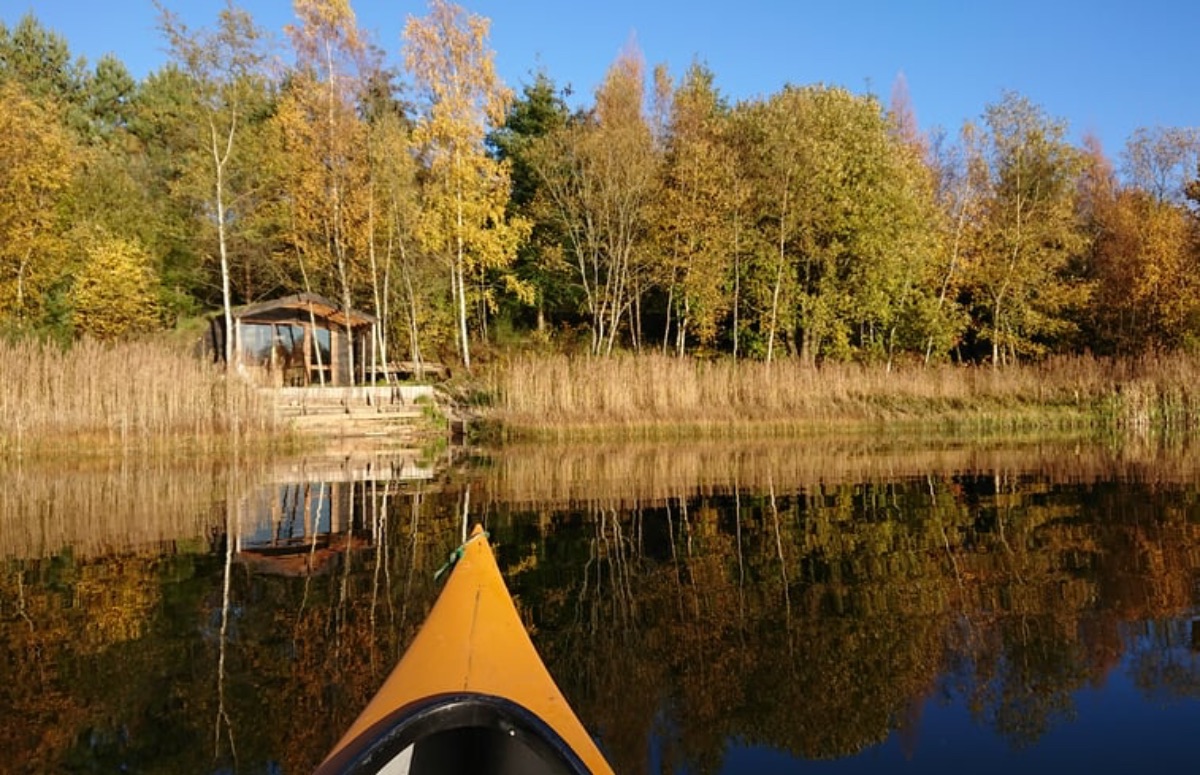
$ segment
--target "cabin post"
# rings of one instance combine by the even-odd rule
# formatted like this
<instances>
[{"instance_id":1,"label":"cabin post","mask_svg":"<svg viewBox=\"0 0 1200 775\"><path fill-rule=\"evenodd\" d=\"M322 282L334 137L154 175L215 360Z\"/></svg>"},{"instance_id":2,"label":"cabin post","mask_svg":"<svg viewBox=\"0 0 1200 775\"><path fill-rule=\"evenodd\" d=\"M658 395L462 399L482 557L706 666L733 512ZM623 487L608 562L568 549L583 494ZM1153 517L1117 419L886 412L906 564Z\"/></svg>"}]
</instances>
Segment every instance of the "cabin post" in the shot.
<instances>
[{"instance_id":1,"label":"cabin post","mask_svg":"<svg viewBox=\"0 0 1200 775\"><path fill-rule=\"evenodd\" d=\"M241 329L242 323L240 318L235 318L233 327L232 358L236 362L232 364L235 368L240 369L243 365L241 356L242 350L241 344L242 342L242 333Z\"/></svg>"},{"instance_id":2,"label":"cabin post","mask_svg":"<svg viewBox=\"0 0 1200 775\"><path fill-rule=\"evenodd\" d=\"M367 359L363 358L364 368L363 383L373 385L377 379L378 369L376 339L378 327L378 323L373 323L367 328L369 340L362 343L363 352L367 353L369 347L369 361L371 365L370 374L365 373Z\"/></svg>"},{"instance_id":3,"label":"cabin post","mask_svg":"<svg viewBox=\"0 0 1200 775\"><path fill-rule=\"evenodd\" d=\"M333 386L340 385L338 378L340 362L338 340L338 332L335 325L330 324L328 328L330 348L329 363L329 377L328 384Z\"/></svg>"},{"instance_id":4,"label":"cabin post","mask_svg":"<svg viewBox=\"0 0 1200 775\"><path fill-rule=\"evenodd\" d=\"M302 323L303 335L303 343L304 373L303 383L307 388L311 383L313 356L313 333L311 323L307 321Z\"/></svg>"}]
</instances>

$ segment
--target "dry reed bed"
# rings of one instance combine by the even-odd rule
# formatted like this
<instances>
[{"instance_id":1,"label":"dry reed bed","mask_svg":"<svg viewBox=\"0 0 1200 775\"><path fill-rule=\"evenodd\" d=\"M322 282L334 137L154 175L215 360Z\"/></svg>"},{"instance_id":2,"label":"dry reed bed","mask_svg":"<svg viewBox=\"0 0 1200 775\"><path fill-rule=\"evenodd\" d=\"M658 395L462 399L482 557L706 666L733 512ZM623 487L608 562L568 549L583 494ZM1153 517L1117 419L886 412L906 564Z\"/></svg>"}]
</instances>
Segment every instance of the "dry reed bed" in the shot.
<instances>
[{"instance_id":1,"label":"dry reed bed","mask_svg":"<svg viewBox=\"0 0 1200 775\"><path fill-rule=\"evenodd\" d=\"M1077 427L1100 424L1139 428L1200 426L1200 360L1182 356L1119 361L1088 358L1053 359L1036 365L999 368L946 365L926 368L915 366L892 368L855 364L824 364L815 367L790 360L767 363L727 360L704 361L649 355L630 355L604 359L522 356L501 365L491 373L489 388L495 399L495 418L516 433L619 426L645 428L679 425L716 430L747 425L812 429L844 423L918 421L944 426L965 425L1000 427Z\"/></svg>"},{"instance_id":2,"label":"dry reed bed","mask_svg":"<svg viewBox=\"0 0 1200 775\"><path fill-rule=\"evenodd\" d=\"M90 448L127 449L179 444L183 442L203 448L236 432L248 438L273 431L273 416L271 408L252 386L237 379L226 379L223 370L176 348L148 341L104 344L84 339L66 350L52 343L28 341L0 343L0 454L33 454L50 449L61 450L69 444L82 453Z\"/></svg>"}]
</instances>

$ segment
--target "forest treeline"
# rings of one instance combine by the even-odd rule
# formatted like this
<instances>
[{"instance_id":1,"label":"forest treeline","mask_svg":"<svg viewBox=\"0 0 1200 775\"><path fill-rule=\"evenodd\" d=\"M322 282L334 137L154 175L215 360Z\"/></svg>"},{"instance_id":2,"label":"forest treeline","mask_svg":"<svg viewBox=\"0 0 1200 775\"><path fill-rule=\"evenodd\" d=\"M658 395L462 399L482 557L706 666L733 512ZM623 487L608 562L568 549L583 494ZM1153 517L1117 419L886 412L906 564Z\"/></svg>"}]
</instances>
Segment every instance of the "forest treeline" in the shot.
<instances>
[{"instance_id":1,"label":"forest treeline","mask_svg":"<svg viewBox=\"0 0 1200 775\"><path fill-rule=\"evenodd\" d=\"M1094 138L1072 145L1066 124L1018 93L1004 93L956 132L922 133L901 79L887 101L828 85L794 85L765 96L734 102L719 92L716 74L697 62L677 80L629 47L616 58L589 102L574 107L550 73L538 72L515 94L496 76L486 20L444 0L433 0L384 50L360 29L348 4L329 0L294 0L296 18L280 44L231 3L204 29L191 29L162 5L159 25L171 59L139 81L111 54L89 65L31 15L0 35L0 333L114 339L175 326L183 319L288 293L317 292L383 319L381 346L394 357L471 363L472 348L518 343L600 355L632 350L759 359L1011 362L1053 354L1137 355L1200 345L1200 132L1193 128L1138 129L1113 161Z\"/></svg>"}]
</instances>

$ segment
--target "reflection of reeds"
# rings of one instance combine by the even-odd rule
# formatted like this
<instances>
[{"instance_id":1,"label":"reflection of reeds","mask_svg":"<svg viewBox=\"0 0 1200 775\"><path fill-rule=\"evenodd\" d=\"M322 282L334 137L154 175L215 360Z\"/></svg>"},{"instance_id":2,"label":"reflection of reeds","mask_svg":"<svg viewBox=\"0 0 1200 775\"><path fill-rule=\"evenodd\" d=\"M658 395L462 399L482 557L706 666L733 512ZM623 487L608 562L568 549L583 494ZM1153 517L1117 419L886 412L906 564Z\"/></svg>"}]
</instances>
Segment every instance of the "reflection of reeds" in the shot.
<instances>
[{"instance_id":1,"label":"reflection of reeds","mask_svg":"<svg viewBox=\"0 0 1200 775\"><path fill-rule=\"evenodd\" d=\"M600 359L524 356L507 362L493 371L491 389L497 400L496 417L515 433L576 433L617 426L646 435L673 433L744 434L747 428L783 432L862 422L908 422L925 426L988 428L1041 427L1074 427L1099 424L1132 427L1192 427L1200 423L1200 359L1179 356L1120 361L1085 358L1056 358L1040 364L1000 368L959 366L885 368L881 366L828 363L813 367L790 359L773 363L694 360L647 355Z\"/></svg>"},{"instance_id":2,"label":"reflection of reeds","mask_svg":"<svg viewBox=\"0 0 1200 775\"><path fill-rule=\"evenodd\" d=\"M232 476L246 476L246 471L233 473L225 462L197 460L167 464L161 461L124 459L102 461L65 468L61 466L22 466L0 467L0 557L37 558L53 556L67 550L80 557L183 544L201 547L222 525L227 480Z\"/></svg>"},{"instance_id":3,"label":"reflection of reeds","mask_svg":"<svg viewBox=\"0 0 1200 775\"><path fill-rule=\"evenodd\" d=\"M984 443L906 438L847 437L815 439L741 441L701 441L684 444L661 442L579 445L551 444L510 446L491 460L486 473L489 494L495 501L552 506L601 503L626 505L658 503L680 497L738 490L766 491L770 482L783 490L827 484L863 482L977 472L1033 472L1060 483L1108 480L1187 483L1200 465L1200 448L1179 445L1169 449L1149 443L1112 447L1081 441Z\"/></svg>"},{"instance_id":4,"label":"reflection of reeds","mask_svg":"<svg viewBox=\"0 0 1200 775\"><path fill-rule=\"evenodd\" d=\"M79 557L184 544L207 551L204 541L215 540L226 530L225 519L232 512L239 520L235 531L246 537L262 527L255 519L272 518L277 529L285 511L300 524L293 527L304 536L312 535L312 522L323 492L330 495L333 532L345 532L354 513L351 492L373 490L391 483L423 483L432 476L409 455L393 453L331 458L322 456L244 461L243 456L171 457L139 456L96 458L62 464L0 463L0 557L40 558L69 550ZM362 498L371 504L376 496Z\"/></svg>"},{"instance_id":5,"label":"reflection of reeds","mask_svg":"<svg viewBox=\"0 0 1200 775\"><path fill-rule=\"evenodd\" d=\"M251 385L236 379L226 379L224 371L173 347L147 342L105 344L84 340L65 350L53 344L26 340L0 343L0 455L33 454L54 450L100 447L127 449L177 444L185 438L193 448L223 444L225 435L235 431L244 439L273 430L272 408Z\"/></svg>"}]
</instances>

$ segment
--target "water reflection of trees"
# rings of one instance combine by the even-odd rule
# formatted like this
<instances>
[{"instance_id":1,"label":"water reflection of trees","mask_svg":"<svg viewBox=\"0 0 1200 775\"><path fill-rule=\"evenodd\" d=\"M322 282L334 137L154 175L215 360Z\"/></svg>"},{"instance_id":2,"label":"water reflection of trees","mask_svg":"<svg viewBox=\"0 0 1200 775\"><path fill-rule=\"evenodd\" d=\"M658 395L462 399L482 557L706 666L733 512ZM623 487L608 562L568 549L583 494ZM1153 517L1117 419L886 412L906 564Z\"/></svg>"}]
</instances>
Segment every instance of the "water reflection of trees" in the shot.
<instances>
[{"instance_id":1,"label":"water reflection of trees","mask_svg":"<svg viewBox=\"0 0 1200 775\"><path fill-rule=\"evenodd\" d=\"M71 469L17 468L0 471L0 700L0 756L18 771L43 772L68 770L202 772L232 767L253 771L268 769L271 761L289 762L288 772L307 772L336 738L341 724L353 718L424 614L425 602L435 593L431 573L458 531L436 523L416 486L371 482L345 486L375 537L364 551L347 552L327 575L287 578L258 573L240 561L226 572L226 549L239 544L238 526L258 482L272 478L262 466L199 461L184 464L126 460L104 461ZM404 515L405 537L387 541L389 520L398 527ZM228 726L214 748L213 719ZM229 576L228 601L222 583Z\"/></svg>"},{"instance_id":2,"label":"water reflection of trees","mask_svg":"<svg viewBox=\"0 0 1200 775\"><path fill-rule=\"evenodd\" d=\"M1067 454L1051 448L993 453L941 450L941 469L894 459L843 457L841 466L815 467L780 448L725 453L726 467L712 467L718 450L683 451L684 460L659 460L648 446L625 464L612 452L589 464L587 455L555 450L563 469L545 458L500 460L491 483L497 500L519 521L528 509L563 511L553 541L581 550L519 574L521 589L555 590L541 598L525 594L547 651L589 717L600 724L619 771L642 771L651 730L667 733L664 759L709 772L718 768L726 741L734 739L814 758L846 756L898 732L913 746L920 703L941 693L962 698L978 719L1017 745L1033 743L1054 725L1074 717L1073 692L1104 680L1125 653L1144 693L1192 693L1200 665L1178 625L1166 645L1135 651L1123 631L1129 622L1177 619L1200 604L1200 500L1184 469L1157 468L1157 455ZM693 465L709 472L696 490L686 486ZM583 568L571 580L561 568Z\"/></svg>"},{"instance_id":3,"label":"water reflection of trees","mask_svg":"<svg viewBox=\"0 0 1200 775\"><path fill-rule=\"evenodd\" d=\"M831 464L822 469L817 448L769 444L733 448L635 448L629 461L606 449L593 461L579 449L493 459L470 474L424 483L377 482L352 488L353 528L368 538L311 575L276 575L244 562L231 569L225 696L230 742L214 757L224 544L208 546L210 519L167 553L155 542L124 544L117 553L55 551L0 565L0 717L0 753L34 771L80 768L147 771L309 771L363 706L420 624L439 589L432 577L458 539L467 486L473 515L486 518L521 609L552 671L622 772L646 772L651 740L658 737L665 772L685 764L699 773L718 770L730 739L817 759L852 755L899 732L906 745L920 747L920 709L928 701L961 700L978 720L1021 746L1073 715L1073 693L1125 668L1144 695L1162 700L1200 696L1195 637L1184 618L1200 604L1200 498L1180 466L1178 478L1155 468L1158 454L953 448L891 456L860 447L827 450ZM209 504L227 482L193 475L207 484L187 496ZM161 493L194 486L158 484Z\"/></svg>"},{"instance_id":4,"label":"water reflection of trees","mask_svg":"<svg viewBox=\"0 0 1200 775\"><path fill-rule=\"evenodd\" d=\"M341 555L328 573L309 576L269 575L236 563L232 572L228 628L222 633L224 536L213 550L166 555L150 549L84 558L66 554L47 559L6 562L0 574L0 714L0 753L31 773L72 769L155 772L269 771L277 761L285 772L309 772L371 696L417 628L437 591L432 574L457 539L459 516L440 504L451 499L408 491L391 494L389 513L367 511L371 518L391 522L371 548ZM214 718L227 725L214 748ZM223 637L228 639L223 672L219 667Z\"/></svg>"}]
</instances>

